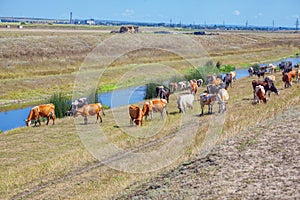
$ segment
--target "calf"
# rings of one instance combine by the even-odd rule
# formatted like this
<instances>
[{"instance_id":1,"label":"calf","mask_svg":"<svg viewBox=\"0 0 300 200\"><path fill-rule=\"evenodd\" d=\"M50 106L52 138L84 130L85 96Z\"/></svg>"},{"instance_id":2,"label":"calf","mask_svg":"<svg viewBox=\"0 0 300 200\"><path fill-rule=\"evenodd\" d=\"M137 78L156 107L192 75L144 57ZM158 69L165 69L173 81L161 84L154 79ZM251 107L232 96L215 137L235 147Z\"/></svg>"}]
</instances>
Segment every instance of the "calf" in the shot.
<instances>
[{"instance_id":1,"label":"calf","mask_svg":"<svg viewBox=\"0 0 300 200\"><path fill-rule=\"evenodd\" d=\"M193 106L194 97L196 97L192 94L185 94L187 95L182 95L178 98L177 102L179 111L180 113L184 113L186 108L191 108L192 110Z\"/></svg>"},{"instance_id":2,"label":"calf","mask_svg":"<svg viewBox=\"0 0 300 200\"><path fill-rule=\"evenodd\" d=\"M144 114L141 108L137 105L133 105L135 104L131 105L130 105L129 109L130 121L130 125L133 125L134 122L138 127L142 125L142 122Z\"/></svg>"}]
</instances>

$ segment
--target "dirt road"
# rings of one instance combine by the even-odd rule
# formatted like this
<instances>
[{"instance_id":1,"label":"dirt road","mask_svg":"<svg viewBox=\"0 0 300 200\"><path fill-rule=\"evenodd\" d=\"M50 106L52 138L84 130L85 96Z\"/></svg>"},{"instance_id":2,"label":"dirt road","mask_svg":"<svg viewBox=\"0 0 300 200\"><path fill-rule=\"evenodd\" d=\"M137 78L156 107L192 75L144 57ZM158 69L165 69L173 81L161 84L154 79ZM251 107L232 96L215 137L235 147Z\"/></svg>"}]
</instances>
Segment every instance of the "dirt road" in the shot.
<instances>
[{"instance_id":1,"label":"dirt road","mask_svg":"<svg viewBox=\"0 0 300 200\"><path fill-rule=\"evenodd\" d=\"M146 183L134 185L129 188L120 196L115 199L222 199L300 199L300 127L299 123L300 117L300 106L290 109L278 116L243 132L213 149L211 153L204 158L197 158L187 163L183 164L177 168Z\"/></svg>"}]
</instances>

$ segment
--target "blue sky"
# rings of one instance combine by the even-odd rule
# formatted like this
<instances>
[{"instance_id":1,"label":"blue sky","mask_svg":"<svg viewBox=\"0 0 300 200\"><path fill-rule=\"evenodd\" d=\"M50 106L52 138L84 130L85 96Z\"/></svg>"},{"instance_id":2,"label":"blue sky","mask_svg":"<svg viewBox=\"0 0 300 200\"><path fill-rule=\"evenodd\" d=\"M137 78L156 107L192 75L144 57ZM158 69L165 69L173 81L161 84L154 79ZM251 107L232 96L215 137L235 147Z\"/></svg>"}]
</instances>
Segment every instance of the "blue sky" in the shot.
<instances>
[{"instance_id":1,"label":"blue sky","mask_svg":"<svg viewBox=\"0 0 300 200\"><path fill-rule=\"evenodd\" d=\"M85 19L89 18L109 20L134 21L145 22L162 22L169 23L171 18L173 23L179 23L180 21L185 24L215 24L229 24L244 25L248 19L248 25L271 26L274 19L276 26L295 27L296 18L300 16L300 0L204 0L126 0L87 0L83 1L75 0L0 0L0 16L9 17L13 16L18 17L34 17L68 19L71 10L73 13L73 18Z\"/></svg>"}]
</instances>

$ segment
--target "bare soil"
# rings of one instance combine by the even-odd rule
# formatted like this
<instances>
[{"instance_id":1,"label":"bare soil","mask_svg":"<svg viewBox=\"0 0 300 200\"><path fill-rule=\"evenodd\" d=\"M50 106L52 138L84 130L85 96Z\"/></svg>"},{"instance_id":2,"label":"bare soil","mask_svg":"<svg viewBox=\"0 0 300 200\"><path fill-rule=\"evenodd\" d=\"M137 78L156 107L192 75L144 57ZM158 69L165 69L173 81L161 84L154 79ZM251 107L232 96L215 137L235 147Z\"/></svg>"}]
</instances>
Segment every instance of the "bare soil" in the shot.
<instances>
[{"instance_id":1,"label":"bare soil","mask_svg":"<svg viewBox=\"0 0 300 200\"><path fill-rule=\"evenodd\" d=\"M281 115L257 125L242 132L236 136L217 146L205 157L199 157L181 165L175 169L167 173L160 175L148 182L140 184L133 185L126 189L121 196L115 199L300 199L300 142L299 138L300 130L299 122L300 118L300 106L290 109Z\"/></svg>"}]
</instances>

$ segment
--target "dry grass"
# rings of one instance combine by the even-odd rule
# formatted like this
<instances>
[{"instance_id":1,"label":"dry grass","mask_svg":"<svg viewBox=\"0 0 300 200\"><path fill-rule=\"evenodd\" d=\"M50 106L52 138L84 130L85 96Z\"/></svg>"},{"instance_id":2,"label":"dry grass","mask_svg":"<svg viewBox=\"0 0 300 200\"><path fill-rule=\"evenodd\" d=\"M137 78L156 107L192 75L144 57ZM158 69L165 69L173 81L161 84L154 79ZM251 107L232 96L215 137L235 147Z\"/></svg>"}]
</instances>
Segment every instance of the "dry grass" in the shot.
<instances>
[{"instance_id":1,"label":"dry grass","mask_svg":"<svg viewBox=\"0 0 300 200\"><path fill-rule=\"evenodd\" d=\"M0 32L1 49L0 54L0 105L8 105L16 101L23 102L27 102L33 99L40 100L46 99L55 92L63 92L71 94L77 72L81 66L86 56L100 43L106 39L112 36L108 33L96 31L57 30L45 29L34 31L29 30L15 31L2 29ZM218 35L192 36L186 36L200 43L214 62L220 61L224 64L229 64L237 66L247 66L251 63L260 62L265 62L278 59L299 53L300 39L298 34L293 34L284 32L280 33L240 32L222 32ZM172 68L181 72L185 71L189 65L186 61L174 54L162 50L140 49L141 50L131 52L115 60L106 72L98 86L100 88L105 88L107 84L115 84L114 82L134 65L155 64L171 66ZM145 33L149 38L166 37L152 34ZM98 67L92 65L87 67L91 73ZM140 80L135 81L124 85L134 85L138 84ZM191 55L194 60L200 59L195 55Z\"/></svg>"},{"instance_id":2,"label":"dry grass","mask_svg":"<svg viewBox=\"0 0 300 200\"><path fill-rule=\"evenodd\" d=\"M0 152L2 165L0 167L0 194L5 200L19 193L47 183L52 183L30 195L31 199L51 198L84 199L99 198L104 199L112 197L128 186L138 181L146 180L176 166L182 162L200 153L205 134L209 127L210 120L219 119L217 114L200 117L197 115L200 113L199 102L195 102L195 109L186 113L190 118L190 123L198 123L197 135L193 139L193 144L186 149L184 154L170 166L151 173L133 174L112 169L104 165L87 170L83 170L81 174L68 177L65 176L85 167L95 165L96 161L83 146L78 136L73 120L68 118L62 119L54 126L35 128L21 128L13 130L1 135L0 139L1 143ZM272 96L269 102L265 105L252 105L251 101L252 95L251 82L252 78L241 79L234 83L234 87L229 89L230 97L230 102L225 116L226 118L222 133L218 140L219 142L231 136L283 111L288 107L299 104L300 84L295 84L292 88L284 89L278 72L276 84L281 91L280 96ZM140 150L139 152L145 152L159 149L172 138L172 134L178 131L181 115L177 113L176 95L173 95L168 106L170 114L164 122L163 129L155 134L155 129L160 127L159 115L155 115L155 121L145 121L144 127L138 129L129 126L128 112L127 107L107 111L101 126L108 141L125 150L148 144L156 140L163 140L161 142ZM93 125L94 117L89 119L89 124L84 127L82 118L78 118L79 130L83 128L88 131L82 134L88 136L87 132L96 133L98 125ZM217 112L216 104L213 111ZM133 135L124 133L132 133Z\"/></svg>"}]
</instances>

